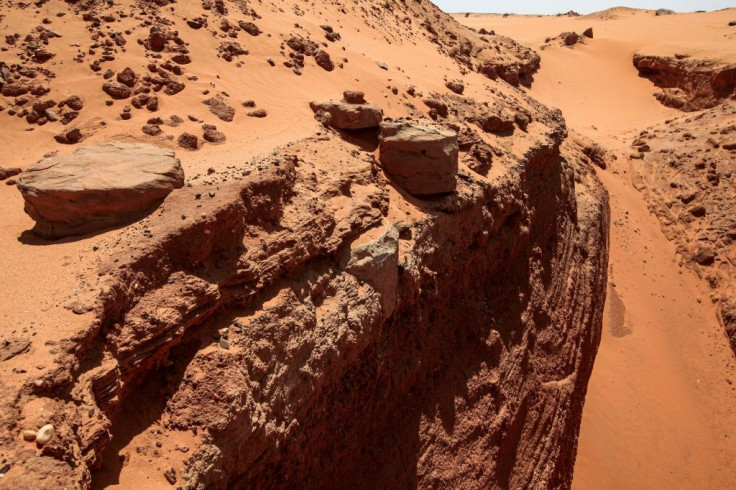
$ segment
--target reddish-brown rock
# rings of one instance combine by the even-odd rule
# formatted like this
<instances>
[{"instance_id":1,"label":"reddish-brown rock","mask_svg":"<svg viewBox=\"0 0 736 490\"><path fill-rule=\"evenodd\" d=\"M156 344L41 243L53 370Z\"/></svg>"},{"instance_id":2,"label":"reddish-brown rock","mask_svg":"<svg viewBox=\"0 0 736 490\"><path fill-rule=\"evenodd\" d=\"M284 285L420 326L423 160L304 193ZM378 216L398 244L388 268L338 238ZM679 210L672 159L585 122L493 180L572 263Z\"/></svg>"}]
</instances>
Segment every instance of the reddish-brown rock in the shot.
<instances>
[{"instance_id":1,"label":"reddish-brown rock","mask_svg":"<svg viewBox=\"0 0 736 490\"><path fill-rule=\"evenodd\" d=\"M25 170L16 181L25 201L25 210L36 222L33 232L45 238L58 239L66 236L83 234L129 222L142 216L158 205L173 189L180 188L183 184L184 175L179 162L171 151L144 144L112 143L81 148L71 154L54 156L43 160Z\"/></svg>"},{"instance_id":2,"label":"reddish-brown rock","mask_svg":"<svg viewBox=\"0 0 736 490\"><path fill-rule=\"evenodd\" d=\"M312 101L310 106L317 116L329 115L325 122L329 125L338 129L361 129L375 127L379 125L383 118L383 112L381 108L373 104L366 103L358 104L353 104L341 101Z\"/></svg>"},{"instance_id":3,"label":"reddish-brown rock","mask_svg":"<svg viewBox=\"0 0 736 490\"><path fill-rule=\"evenodd\" d=\"M641 76L649 79L658 87L663 90L655 95L659 101L666 106L689 111L694 111L713 107L728 98L736 99L736 65L720 63L712 60L705 60L679 59L675 57L657 56L651 56L636 54L633 59L634 64Z\"/></svg>"},{"instance_id":4,"label":"reddish-brown rock","mask_svg":"<svg viewBox=\"0 0 736 490\"><path fill-rule=\"evenodd\" d=\"M457 133L437 126L414 125L406 122L386 122L381 124L380 143L380 160L384 169L401 188L414 195L427 195L447 193L454 191L456 186L456 176L458 169L458 152Z\"/></svg>"}]
</instances>

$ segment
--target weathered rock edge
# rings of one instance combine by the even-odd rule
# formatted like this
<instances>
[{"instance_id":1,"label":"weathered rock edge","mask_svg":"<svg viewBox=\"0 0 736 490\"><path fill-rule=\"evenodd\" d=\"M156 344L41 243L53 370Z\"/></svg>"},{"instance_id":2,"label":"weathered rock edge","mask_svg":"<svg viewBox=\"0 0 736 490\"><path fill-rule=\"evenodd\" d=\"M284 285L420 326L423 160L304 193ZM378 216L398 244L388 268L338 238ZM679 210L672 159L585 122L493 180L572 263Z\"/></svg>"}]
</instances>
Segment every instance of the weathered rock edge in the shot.
<instances>
[{"instance_id":1,"label":"weathered rock edge","mask_svg":"<svg viewBox=\"0 0 736 490\"><path fill-rule=\"evenodd\" d=\"M164 416L170 430L197 430L204 436L185 465L183 488L329 487L343 481L364 489L400 484L428 487L570 487L583 401L599 340L607 270L608 203L606 194L591 171L573 153L560 155L564 126L530 149L507 175L493 182L471 176L460 181L456 195L421 204L421 219L391 219L387 186L375 161L354 162L354 170L334 175L317 188L310 184L310 166L286 150L272 158L268 167L243 183L220 191L200 217L185 223L170 217L193 205L195 189L186 188L172 196L147 226L156 238L143 249L131 247L112 259L93 324L83 336L61 343L70 354L55 373L27 387L16 406L35 396L49 397L58 434L41 452L60 461L25 452L27 466L38 470L15 477L16 488L38 488L39 481L89 488L92 471L117 428L109 419L125 403L140 403L134 393L157 379L155 367L169 364L174 379L193 371L204 377L195 387L184 380L168 401ZM231 340L231 350L211 348L212 334L234 316L248 318L241 337ZM347 202L334 192L347 186L353 197ZM303 143L319 148L324 138ZM337 140L346 155L352 147ZM439 477L432 468L448 468Z\"/></svg>"},{"instance_id":2,"label":"weathered rock edge","mask_svg":"<svg viewBox=\"0 0 736 490\"><path fill-rule=\"evenodd\" d=\"M173 151L146 144L136 143L108 143L80 148L71 154L57 155L45 158L30 167L18 177L17 186L24 198L26 213L35 220L34 233L44 238L55 239L98 231L102 229L135 221L154 209L175 189L181 188L184 184L184 172Z\"/></svg>"},{"instance_id":3,"label":"weathered rock edge","mask_svg":"<svg viewBox=\"0 0 736 490\"><path fill-rule=\"evenodd\" d=\"M704 60L663 56L652 56L640 54L634 54L633 63L642 77L648 78L658 87L663 90L654 95L663 105L688 112L701 110L713 107L728 99L736 100L736 65L720 63L712 60Z\"/></svg>"}]
</instances>

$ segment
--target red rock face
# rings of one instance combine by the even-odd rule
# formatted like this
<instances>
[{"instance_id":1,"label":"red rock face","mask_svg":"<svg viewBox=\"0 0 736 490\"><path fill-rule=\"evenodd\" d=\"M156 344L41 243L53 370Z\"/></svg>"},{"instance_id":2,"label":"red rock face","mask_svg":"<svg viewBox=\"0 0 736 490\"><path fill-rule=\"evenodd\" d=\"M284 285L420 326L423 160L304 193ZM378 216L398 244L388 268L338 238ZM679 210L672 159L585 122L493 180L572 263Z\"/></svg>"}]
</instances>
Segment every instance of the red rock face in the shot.
<instances>
[{"instance_id":1,"label":"red rock face","mask_svg":"<svg viewBox=\"0 0 736 490\"><path fill-rule=\"evenodd\" d=\"M577 154L559 155L563 133L558 125L546 141L530 147L519 167L519 174L493 183L470 176L459 180L456 196L414 202L422 210L417 216L395 219L383 176L370 160L351 158L351 146L334 137L308 140L262 162L260 176L221 190L197 209L196 188L175 192L145 228L153 240L144 251L125 247L143 239L132 229L121 245L130 252L112 258L91 335L91 356L102 360L78 375L81 405L60 410L58 445L73 447L79 470L44 469L87 487L89 474L113 436L125 426L129 413L160 405L163 431L193 431L205 435L186 456L181 477L189 486L216 487L332 487L338 482L364 488L391 486L552 487L570 484L583 397L598 343L606 273L608 211L604 192ZM292 153L310 155L318 148L349 164L345 171L325 173L311 185L311 168ZM77 436L65 426L93 407L104 417L77 426ZM45 393L68 389L64 376L43 387ZM348 186L352 199L314 200L314 196L340 195ZM182 226L180 214L198 216Z\"/></svg>"},{"instance_id":2,"label":"red rock face","mask_svg":"<svg viewBox=\"0 0 736 490\"><path fill-rule=\"evenodd\" d=\"M80 272L81 287L72 307L76 323L57 338L46 371L18 374L11 389L0 378L0 455L21 467L3 478L13 488L89 488L115 482L134 487L126 477L131 467L142 480L191 488L569 488L583 401L599 340L607 270L608 203L581 149L569 142L561 113L546 108L512 86L530 84L540 56L501 35L484 39L424 2L373 2L370 9L348 3L338 11L365 19L360 31L403 32L401 42L425 41L465 69L499 79L493 92L469 85L462 93L425 94L413 87L403 108L416 124L427 125L424 111L453 134L451 167L442 195L412 195L388 176L376 157L381 150L375 131L339 132L315 125L315 136L276 148L266 156L228 166L213 152L206 183L193 179L143 220L100 239L96 265ZM234 104L223 90L187 90L179 79L200 62L195 55L183 67L167 58L191 55L186 45L211 36L210 29L236 33L224 14L242 15L242 5L218 0L203 3L209 26L199 16L180 32L164 26L168 10L151 7L145 32L133 31L148 56L147 72L136 63L129 104L143 109L156 92L165 111L171 97L189 97L199 108L205 95L214 111L203 127L214 140L212 120L232 129ZM307 4L297 6L283 33L253 11L262 40L286 41L268 54L271 68L286 66L308 77L341 75L339 45L328 44L336 69L328 73L303 60L320 46L307 38L291 42ZM40 451L17 437L42 407L55 435ZM97 14L114 7L92 2L73 5L93 29L100 29ZM118 58L125 67L125 52L111 45L94 55L90 70ZM404 69L387 59L368 63L382 76L397 78ZM0 352L11 359L39 346L19 339ZM183 127L179 139L160 140L200 149L200 136ZM61 142L71 143L92 135L85 128L65 131ZM296 124L309 105L307 96L288 108ZM162 131L163 118L151 118L143 129L152 136ZM78 92L87 112L100 91L97 83L94 94ZM396 111L383 101L371 118L375 127L385 110ZM229 41L226 59L248 53ZM345 41L357 32L340 25ZM129 116L138 137L142 120ZM281 109L268 107L269 120ZM266 116L261 107L248 115Z\"/></svg>"},{"instance_id":3,"label":"red rock face","mask_svg":"<svg viewBox=\"0 0 736 490\"><path fill-rule=\"evenodd\" d=\"M678 59L673 57L634 55L634 66L638 69L641 76L648 78L657 86L664 89L655 96L663 105L687 111L695 111L713 107L726 99L733 99L736 88L736 66L723 64L708 60L700 60Z\"/></svg>"}]
</instances>

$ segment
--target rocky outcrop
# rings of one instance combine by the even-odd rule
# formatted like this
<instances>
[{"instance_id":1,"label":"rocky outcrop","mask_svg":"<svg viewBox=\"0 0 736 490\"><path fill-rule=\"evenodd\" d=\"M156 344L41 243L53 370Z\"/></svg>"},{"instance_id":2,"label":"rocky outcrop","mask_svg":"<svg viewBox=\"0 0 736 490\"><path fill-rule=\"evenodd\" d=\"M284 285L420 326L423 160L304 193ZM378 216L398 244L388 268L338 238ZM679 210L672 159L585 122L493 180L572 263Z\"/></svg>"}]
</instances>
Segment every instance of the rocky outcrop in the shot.
<instances>
[{"instance_id":1,"label":"rocky outcrop","mask_svg":"<svg viewBox=\"0 0 736 490\"><path fill-rule=\"evenodd\" d=\"M458 166L458 145L456 132L435 126L417 125L406 122L382 122L380 136L380 160L384 169L399 186L408 192L417 196L447 193L455 191Z\"/></svg>"},{"instance_id":2,"label":"rocky outcrop","mask_svg":"<svg viewBox=\"0 0 736 490\"><path fill-rule=\"evenodd\" d=\"M314 101L310 103L310 107L315 113L315 117L324 124L339 129L346 129L351 130L378 127L383 118L383 110L376 105L368 103L364 101L356 103L347 101L362 99L362 94L358 98L355 93L347 92L344 101Z\"/></svg>"},{"instance_id":3,"label":"rocky outcrop","mask_svg":"<svg viewBox=\"0 0 736 490\"><path fill-rule=\"evenodd\" d=\"M681 117L662 125L652 127L641 133L635 142L638 148L648 148L630 163L635 187L643 193L652 212L658 217L665 235L676 244L678 261L692 268L710 288L712 301L719 306L719 316L730 339L732 347L736 353L736 321L735 308L736 288L734 263L736 258L736 217L733 212L736 207L736 191L733 178L736 173L736 159L728 143L736 141L736 104L729 103L707 110L694 118Z\"/></svg>"},{"instance_id":4,"label":"rocky outcrop","mask_svg":"<svg viewBox=\"0 0 736 490\"><path fill-rule=\"evenodd\" d=\"M666 106L687 111L694 111L713 107L726 99L736 99L736 65L719 63L711 60L692 60L685 58L658 56L650 56L638 54L633 59L634 65L639 72L640 76L650 79L661 91L655 95L660 102Z\"/></svg>"},{"instance_id":5,"label":"rocky outcrop","mask_svg":"<svg viewBox=\"0 0 736 490\"><path fill-rule=\"evenodd\" d=\"M39 477L63 486L86 488L111 439L154 402L160 415L152 427L135 427L135 451L125 453L130 465L147 455L158 434L196 434L186 451L158 452L157 465L177 469L158 476L191 488L330 486L336 481L373 488L392 486L455 487L471 484L481 487L566 487L570 484L583 400L599 339L606 280L608 214L606 196L588 165L561 145L567 133L559 114L533 106L539 132L512 140L498 138L500 169L492 179L463 167L452 195L419 200L394 194L375 161L333 133L298 142L246 165L242 181L221 183L205 200L196 186L172 194L160 211L115 237L115 251L101 263L95 284L94 320L75 339L61 339L58 369L34 383L13 403L21 407L40 396L56 433L41 455L25 453L24 465L34 472L15 472L7 482L25 487ZM23 414L13 424L24 427Z\"/></svg>"},{"instance_id":6,"label":"rocky outcrop","mask_svg":"<svg viewBox=\"0 0 736 490\"><path fill-rule=\"evenodd\" d=\"M32 320L41 326L31 333L53 333L47 344L19 328L3 347L0 383L0 456L13 465L2 481L10 488L97 488L111 483L188 488L329 488L337 485L362 488L564 488L570 485L583 401L599 339L607 269L607 200L582 152L565 143L566 128L560 113L543 107L522 91L504 85L530 84L540 56L510 39L463 28L429 2L302 2L287 9L278 3L216 1L187 6L187 23L162 3L73 2L64 32L76 32L68 22L86 22L90 38L78 48L57 42L55 63L69 63L79 53L95 73L113 66L135 68L130 106L143 108L156 96L167 114L194 107L181 127L154 117L147 124L161 144L200 149L186 158L201 174L139 221L84 242L57 246L71 249L78 286ZM378 113L366 132L321 131L250 160L243 156L265 148L286 120L302 130L311 124L305 117L306 94L325 86L387 87L385 110L419 119L429 109L441 125L458 134L458 166L453 192L417 197L400 189L376 159ZM291 78L281 103L268 102L270 125L248 117L243 124L264 126L251 135L260 141L252 147L229 128L222 128L235 150L203 144L199 127L217 120L200 102L217 97L231 107L245 76L250 81L237 97L262 99L268 80ZM395 52L415 44L431 61L447 55L459 65L447 77L462 79L465 72L480 71L499 82L469 88L478 101L443 89L443 73L424 81ZM32 94L26 105L67 97L68 84L50 76L26 76L28 64L18 65L13 84ZM102 140L113 130L137 139L144 121L133 116L94 128L82 112L79 131L60 141ZM21 435L47 424L54 425L54 437L40 449ZM100 82L75 88L88 111L101 101ZM328 74L306 59L325 49L336 68ZM378 50L360 53L341 44L372 38ZM323 40L313 20L339 26L340 35ZM240 18L259 21L260 38L238 29ZM201 79L208 48L216 70ZM347 94L345 104L366 105L363 95ZM105 95L111 117L125 108ZM131 46L123 51L120 41L129 26ZM115 25L99 16L130 15ZM37 10L16 6L13 14Z\"/></svg>"},{"instance_id":7,"label":"rocky outcrop","mask_svg":"<svg viewBox=\"0 0 736 490\"><path fill-rule=\"evenodd\" d=\"M159 205L172 190L183 186L184 174L179 162L171 151L144 144L112 143L81 148L72 154L49 157L28 168L18 178L17 185L25 201L25 210L36 222L33 232L45 238L58 239L66 236L84 234L130 222L141 217Z\"/></svg>"}]
</instances>

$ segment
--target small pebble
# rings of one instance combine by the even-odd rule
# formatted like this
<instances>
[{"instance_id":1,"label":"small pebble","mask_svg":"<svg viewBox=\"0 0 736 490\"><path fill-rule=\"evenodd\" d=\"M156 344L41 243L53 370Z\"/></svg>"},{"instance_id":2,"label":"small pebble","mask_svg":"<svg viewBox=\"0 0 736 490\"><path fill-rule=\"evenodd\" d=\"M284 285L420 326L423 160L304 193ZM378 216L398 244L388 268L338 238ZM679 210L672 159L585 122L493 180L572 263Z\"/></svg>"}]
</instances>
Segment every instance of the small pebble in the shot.
<instances>
[{"instance_id":1,"label":"small pebble","mask_svg":"<svg viewBox=\"0 0 736 490\"><path fill-rule=\"evenodd\" d=\"M32 442L36 440L37 432L33 430L26 430L24 431L23 432L23 439L28 442Z\"/></svg>"},{"instance_id":2,"label":"small pebble","mask_svg":"<svg viewBox=\"0 0 736 490\"><path fill-rule=\"evenodd\" d=\"M54 434L54 427L52 424L48 424L41 427L37 433L35 440L39 445L43 445L49 442L53 438Z\"/></svg>"}]
</instances>

